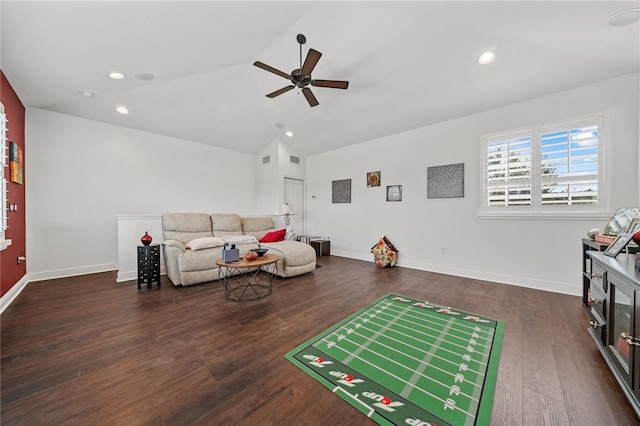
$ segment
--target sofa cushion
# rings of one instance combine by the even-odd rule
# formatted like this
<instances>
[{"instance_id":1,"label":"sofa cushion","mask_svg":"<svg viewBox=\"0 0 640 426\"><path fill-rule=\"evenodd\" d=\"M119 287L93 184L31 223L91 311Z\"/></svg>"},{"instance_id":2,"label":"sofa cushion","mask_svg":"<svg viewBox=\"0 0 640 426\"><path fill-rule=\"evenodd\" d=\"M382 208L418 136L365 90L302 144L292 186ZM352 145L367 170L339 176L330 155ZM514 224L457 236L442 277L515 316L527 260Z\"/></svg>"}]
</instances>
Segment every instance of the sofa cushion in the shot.
<instances>
[{"instance_id":1,"label":"sofa cushion","mask_svg":"<svg viewBox=\"0 0 640 426\"><path fill-rule=\"evenodd\" d=\"M241 220L239 215L235 214L210 214L210 221L212 225L213 236L219 237L227 235L242 235L242 225Z\"/></svg>"},{"instance_id":2,"label":"sofa cushion","mask_svg":"<svg viewBox=\"0 0 640 426\"><path fill-rule=\"evenodd\" d=\"M250 235L227 235L220 238L223 242L233 244L239 245L252 244L257 244L258 240L254 237Z\"/></svg>"},{"instance_id":3,"label":"sofa cushion","mask_svg":"<svg viewBox=\"0 0 640 426\"><path fill-rule=\"evenodd\" d=\"M316 260L316 252L310 245L297 241L284 240L279 242L261 244L261 247L270 249L279 255L280 259L277 264L278 266L278 275L284 277L288 277L297 275L315 270Z\"/></svg>"},{"instance_id":4,"label":"sofa cushion","mask_svg":"<svg viewBox=\"0 0 640 426\"><path fill-rule=\"evenodd\" d=\"M251 235L255 237L259 240L268 232L275 230L274 222L271 218L267 217L245 217L241 218L243 234L247 235Z\"/></svg>"},{"instance_id":5,"label":"sofa cushion","mask_svg":"<svg viewBox=\"0 0 640 426\"><path fill-rule=\"evenodd\" d=\"M264 235L264 236L258 241L262 243L275 242L283 241L286 233L286 229L280 229L280 230L269 232Z\"/></svg>"},{"instance_id":6,"label":"sofa cushion","mask_svg":"<svg viewBox=\"0 0 640 426\"><path fill-rule=\"evenodd\" d=\"M184 244L197 238L213 236L212 231L211 219L208 214L200 213L166 213L161 215L161 220L164 240L176 240Z\"/></svg>"},{"instance_id":7,"label":"sofa cushion","mask_svg":"<svg viewBox=\"0 0 640 426\"><path fill-rule=\"evenodd\" d=\"M193 250L198 250L216 247L221 246L225 243L222 239L215 237L203 237L191 241L186 244L186 248Z\"/></svg>"}]
</instances>

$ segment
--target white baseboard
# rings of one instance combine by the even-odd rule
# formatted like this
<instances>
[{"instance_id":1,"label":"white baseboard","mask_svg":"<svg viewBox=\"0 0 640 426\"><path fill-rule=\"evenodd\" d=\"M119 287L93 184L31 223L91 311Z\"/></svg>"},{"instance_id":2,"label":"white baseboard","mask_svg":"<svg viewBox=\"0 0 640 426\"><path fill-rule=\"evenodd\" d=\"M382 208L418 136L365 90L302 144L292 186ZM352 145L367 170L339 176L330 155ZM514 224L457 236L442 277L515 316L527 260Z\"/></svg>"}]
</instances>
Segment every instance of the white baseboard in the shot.
<instances>
[{"instance_id":1,"label":"white baseboard","mask_svg":"<svg viewBox=\"0 0 640 426\"><path fill-rule=\"evenodd\" d=\"M396 266L463 277L467 278L490 281L505 284L545 291L576 296L582 296L582 287L578 285L561 282L552 282L524 277L493 273L489 273L484 271L470 270L458 268L452 268L444 266L411 262L406 263L399 261ZM332 250L331 254L338 256L373 262L372 254L365 258L359 253L355 253L336 251Z\"/></svg>"},{"instance_id":2,"label":"white baseboard","mask_svg":"<svg viewBox=\"0 0 640 426\"><path fill-rule=\"evenodd\" d=\"M92 265L80 267L54 270L32 273L27 274L29 282L75 276L102 272L113 271L118 269L115 264L101 264L97 265Z\"/></svg>"},{"instance_id":3,"label":"white baseboard","mask_svg":"<svg viewBox=\"0 0 640 426\"><path fill-rule=\"evenodd\" d=\"M28 284L27 275L25 275L10 289L0 298L0 314L4 312L4 311L22 291L26 286Z\"/></svg>"}]
</instances>

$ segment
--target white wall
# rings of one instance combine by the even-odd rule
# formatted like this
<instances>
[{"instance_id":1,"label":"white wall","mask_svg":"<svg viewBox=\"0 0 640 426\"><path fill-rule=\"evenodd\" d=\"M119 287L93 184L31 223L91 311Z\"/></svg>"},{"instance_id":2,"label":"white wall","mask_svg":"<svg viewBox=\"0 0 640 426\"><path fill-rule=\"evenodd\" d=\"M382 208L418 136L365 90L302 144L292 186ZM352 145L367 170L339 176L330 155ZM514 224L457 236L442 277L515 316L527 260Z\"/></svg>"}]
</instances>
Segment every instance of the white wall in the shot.
<instances>
[{"instance_id":1,"label":"white wall","mask_svg":"<svg viewBox=\"0 0 640 426\"><path fill-rule=\"evenodd\" d=\"M481 220L477 215L481 204L481 135L604 112L608 114L606 170L611 191L611 208L639 206L638 135L638 73L581 88L382 138L307 158L307 177L308 233L331 236L332 253L372 261L373 256L368 250L385 234L399 250L398 265L508 283L577 295L581 294L581 239L589 228L604 227L607 218L584 220ZM456 199L426 199L426 167L461 162L465 164L465 197ZM352 202L348 204L331 204L331 181L352 178ZM402 202L386 202L386 185L403 185ZM381 187L366 188L366 172L381 170Z\"/></svg>"},{"instance_id":2,"label":"white wall","mask_svg":"<svg viewBox=\"0 0 640 426\"><path fill-rule=\"evenodd\" d=\"M31 280L116 269L118 261L118 235L116 214L160 214L166 212L231 212L246 214L256 214L256 185L255 156L97 122L43 110L29 108L26 112L26 149L28 156L25 164L27 240L27 273ZM161 235L152 235L157 241Z\"/></svg>"},{"instance_id":3,"label":"white wall","mask_svg":"<svg viewBox=\"0 0 640 426\"><path fill-rule=\"evenodd\" d=\"M280 214L282 195L282 184L279 172L279 149L280 143L278 139L275 139L259 153L258 157L255 163L257 179L256 186L256 200L259 211L270 214ZM263 164L263 158L269 155L269 163Z\"/></svg>"},{"instance_id":4,"label":"white wall","mask_svg":"<svg viewBox=\"0 0 640 426\"><path fill-rule=\"evenodd\" d=\"M295 149L295 140L293 141L280 143L280 158L279 156L281 178L287 177L304 180L306 176L306 165L305 158L300 156ZM293 163L292 164L290 156L297 156L300 160L299 164Z\"/></svg>"},{"instance_id":5,"label":"white wall","mask_svg":"<svg viewBox=\"0 0 640 426\"><path fill-rule=\"evenodd\" d=\"M306 176L305 160L291 148L291 144L275 139L259 153L256 165L257 183L256 181L257 193L256 197L258 210L263 214L267 214L280 215L284 199L284 178L286 177L304 180ZM300 159L300 164L295 164L290 162L290 155L298 156ZM263 157L270 156L270 162L263 165Z\"/></svg>"}]
</instances>

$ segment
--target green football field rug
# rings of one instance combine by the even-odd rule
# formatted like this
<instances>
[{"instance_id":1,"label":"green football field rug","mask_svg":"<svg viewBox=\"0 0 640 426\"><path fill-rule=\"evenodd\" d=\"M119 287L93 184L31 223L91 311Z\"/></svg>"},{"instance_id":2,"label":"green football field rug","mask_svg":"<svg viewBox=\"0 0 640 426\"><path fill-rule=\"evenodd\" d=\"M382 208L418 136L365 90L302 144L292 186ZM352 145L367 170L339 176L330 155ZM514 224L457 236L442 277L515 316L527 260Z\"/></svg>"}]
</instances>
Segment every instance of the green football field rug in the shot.
<instances>
[{"instance_id":1,"label":"green football field rug","mask_svg":"<svg viewBox=\"0 0 640 426\"><path fill-rule=\"evenodd\" d=\"M387 294L286 354L287 359L360 411L381 425L455 425L465 426L490 424L490 420L504 329L504 321L481 317L452 308L395 294Z\"/></svg>"}]
</instances>

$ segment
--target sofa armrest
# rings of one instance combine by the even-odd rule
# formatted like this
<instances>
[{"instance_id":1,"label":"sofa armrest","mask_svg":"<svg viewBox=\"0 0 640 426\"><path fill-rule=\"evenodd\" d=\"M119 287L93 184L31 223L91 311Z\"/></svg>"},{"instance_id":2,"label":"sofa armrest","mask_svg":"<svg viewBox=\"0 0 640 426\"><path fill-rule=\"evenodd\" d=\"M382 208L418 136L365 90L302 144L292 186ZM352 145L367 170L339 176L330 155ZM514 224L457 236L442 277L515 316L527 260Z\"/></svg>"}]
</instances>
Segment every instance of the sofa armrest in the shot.
<instances>
[{"instance_id":1,"label":"sofa armrest","mask_svg":"<svg viewBox=\"0 0 640 426\"><path fill-rule=\"evenodd\" d=\"M165 248L166 251L170 247L176 248L178 249L183 253L185 252L186 248L184 244L179 241L175 240L164 240L162 244Z\"/></svg>"},{"instance_id":2,"label":"sofa armrest","mask_svg":"<svg viewBox=\"0 0 640 426\"><path fill-rule=\"evenodd\" d=\"M165 270L168 277L174 285L182 285L178 264L178 258L182 256L185 253L186 249L185 245L176 240L164 240L162 244L163 248L165 264Z\"/></svg>"}]
</instances>

